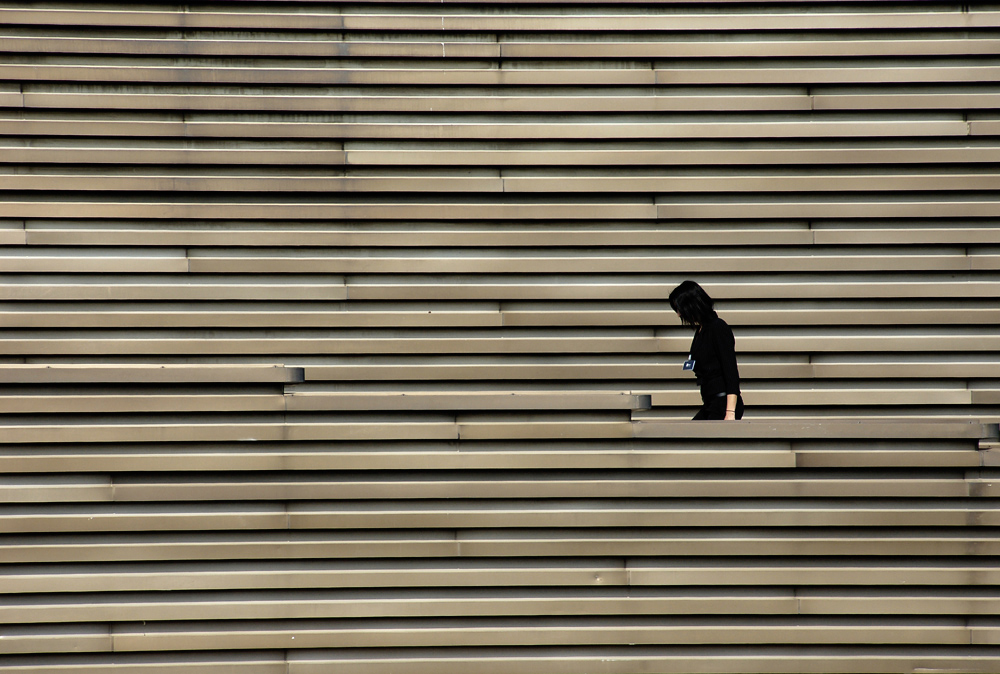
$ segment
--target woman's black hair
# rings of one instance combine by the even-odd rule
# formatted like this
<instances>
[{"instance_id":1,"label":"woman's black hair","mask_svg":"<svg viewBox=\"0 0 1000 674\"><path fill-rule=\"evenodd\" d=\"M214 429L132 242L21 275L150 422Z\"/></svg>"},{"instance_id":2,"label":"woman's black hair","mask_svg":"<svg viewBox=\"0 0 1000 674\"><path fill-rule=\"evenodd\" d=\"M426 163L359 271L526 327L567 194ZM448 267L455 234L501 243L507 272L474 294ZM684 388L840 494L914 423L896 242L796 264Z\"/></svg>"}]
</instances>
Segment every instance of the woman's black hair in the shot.
<instances>
[{"instance_id":1,"label":"woman's black hair","mask_svg":"<svg viewBox=\"0 0 1000 674\"><path fill-rule=\"evenodd\" d=\"M683 323L691 326L704 325L717 316L714 310L714 302L701 286L694 281L686 280L676 287L669 295L669 304L680 317Z\"/></svg>"}]
</instances>

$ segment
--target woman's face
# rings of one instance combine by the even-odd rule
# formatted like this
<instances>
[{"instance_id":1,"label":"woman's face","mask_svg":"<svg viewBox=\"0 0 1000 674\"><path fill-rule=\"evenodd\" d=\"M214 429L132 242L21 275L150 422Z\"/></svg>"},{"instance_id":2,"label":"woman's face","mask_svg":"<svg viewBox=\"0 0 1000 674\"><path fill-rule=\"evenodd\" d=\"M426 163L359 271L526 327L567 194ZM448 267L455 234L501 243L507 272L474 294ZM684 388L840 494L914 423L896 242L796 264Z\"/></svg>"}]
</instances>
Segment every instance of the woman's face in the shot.
<instances>
[{"instance_id":1,"label":"woman's face","mask_svg":"<svg viewBox=\"0 0 1000 674\"><path fill-rule=\"evenodd\" d=\"M674 312L682 322L683 325L685 323L679 312L675 309L674 308ZM700 324L698 322L694 321L689 324L696 328L700 328Z\"/></svg>"}]
</instances>

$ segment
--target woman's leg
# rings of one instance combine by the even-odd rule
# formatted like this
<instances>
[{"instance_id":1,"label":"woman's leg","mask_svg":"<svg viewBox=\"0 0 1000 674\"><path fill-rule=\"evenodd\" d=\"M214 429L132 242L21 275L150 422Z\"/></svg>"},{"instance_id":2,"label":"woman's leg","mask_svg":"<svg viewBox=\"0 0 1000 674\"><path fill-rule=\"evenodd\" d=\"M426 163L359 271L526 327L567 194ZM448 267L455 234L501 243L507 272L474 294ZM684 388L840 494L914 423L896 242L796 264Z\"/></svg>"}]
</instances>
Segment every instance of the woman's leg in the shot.
<instances>
[{"instance_id":1,"label":"woman's leg","mask_svg":"<svg viewBox=\"0 0 1000 674\"><path fill-rule=\"evenodd\" d=\"M704 404L692 420L698 421L703 420L724 420L725 408L726 401L724 397L717 397Z\"/></svg>"}]
</instances>

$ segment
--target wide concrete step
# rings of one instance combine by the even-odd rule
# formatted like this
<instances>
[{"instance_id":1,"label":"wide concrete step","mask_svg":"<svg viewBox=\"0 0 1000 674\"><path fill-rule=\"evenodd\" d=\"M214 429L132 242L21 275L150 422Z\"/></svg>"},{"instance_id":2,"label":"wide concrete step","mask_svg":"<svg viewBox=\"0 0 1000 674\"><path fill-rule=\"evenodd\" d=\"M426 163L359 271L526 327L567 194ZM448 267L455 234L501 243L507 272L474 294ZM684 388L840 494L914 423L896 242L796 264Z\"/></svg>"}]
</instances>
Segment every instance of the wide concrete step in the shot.
<instances>
[{"instance_id":1,"label":"wide concrete step","mask_svg":"<svg viewBox=\"0 0 1000 674\"><path fill-rule=\"evenodd\" d=\"M863 646L995 645L1000 627L985 618L970 624L958 619L882 620L875 624L865 619L730 620L634 618L565 618L556 626L547 619L376 620L360 621L236 621L225 623L187 622L156 625L121 623L112 628L99 624L68 627L17 627L4 637L7 653L72 652L102 653L204 651L254 649L446 648L471 647L615 646L624 643L640 646L674 646L843 645Z\"/></svg>"},{"instance_id":2,"label":"wide concrete step","mask_svg":"<svg viewBox=\"0 0 1000 674\"><path fill-rule=\"evenodd\" d=\"M422 501L418 504L376 502L360 506L309 502L266 505L232 505L221 507L120 504L106 507L91 503L73 506L0 506L0 523L5 534L40 533L159 531L247 531L331 529L473 529L493 527L547 528L554 527L676 528L893 527L1000 527L1000 505L982 500L939 503L911 499L904 503L874 500L856 504L798 499L793 502L722 499L705 502L684 500L621 500L611 501L565 499L539 503L501 500L467 501Z\"/></svg>"}]
</instances>

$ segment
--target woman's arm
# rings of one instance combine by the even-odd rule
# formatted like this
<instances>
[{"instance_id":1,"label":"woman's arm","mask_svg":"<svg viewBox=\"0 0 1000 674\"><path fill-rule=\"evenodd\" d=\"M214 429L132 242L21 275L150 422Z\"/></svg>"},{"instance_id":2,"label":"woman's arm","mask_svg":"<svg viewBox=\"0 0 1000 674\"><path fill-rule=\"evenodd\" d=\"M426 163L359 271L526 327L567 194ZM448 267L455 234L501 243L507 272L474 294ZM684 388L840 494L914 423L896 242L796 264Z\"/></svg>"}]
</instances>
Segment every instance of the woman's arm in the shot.
<instances>
[{"instance_id":1,"label":"woman's arm","mask_svg":"<svg viewBox=\"0 0 1000 674\"><path fill-rule=\"evenodd\" d=\"M740 378L735 351L735 340L732 330L720 320L717 324L718 328L715 332L715 346L720 365L721 373L725 383L726 401L726 420L735 420L735 412L737 404L737 398L740 393Z\"/></svg>"}]
</instances>

